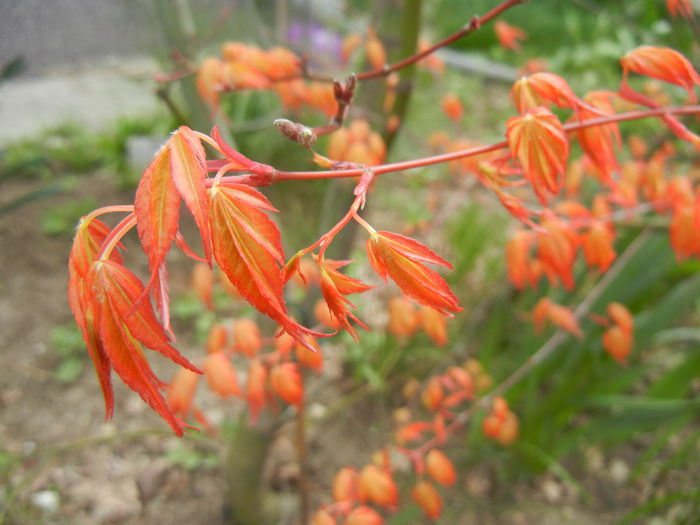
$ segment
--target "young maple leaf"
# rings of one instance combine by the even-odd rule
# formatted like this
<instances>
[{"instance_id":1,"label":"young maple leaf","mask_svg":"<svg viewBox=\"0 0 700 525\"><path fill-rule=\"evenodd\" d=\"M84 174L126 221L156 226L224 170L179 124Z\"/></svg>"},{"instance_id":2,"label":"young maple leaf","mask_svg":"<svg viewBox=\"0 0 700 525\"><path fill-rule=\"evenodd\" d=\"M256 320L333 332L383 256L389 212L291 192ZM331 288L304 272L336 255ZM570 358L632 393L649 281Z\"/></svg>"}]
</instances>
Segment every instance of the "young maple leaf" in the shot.
<instances>
[{"instance_id":1,"label":"young maple leaf","mask_svg":"<svg viewBox=\"0 0 700 525\"><path fill-rule=\"evenodd\" d=\"M541 107L529 111L523 116L511 117L507 122L507 140L513 156L517 157L523 168L525 177L531 181L534 190L542 203L546 203L547 192L557 195L563 184L563 175L566 170L566 163L569 152L569 145L566 135L558 118L545 108Z\"/></svg>"},{"instance_id":2,"label":"young maple leaf","mask_svg":"<svg viewBox=\"0 0 700 525\"><path fill-rule=\"evenodd\" d=\"M114 401L111 380L111 365L100 340L97 331L94 305L90 302L88 294L89 290L87 280L93 263L97 257L101 246L110 231L109 227L98 219L86 220L84 216L79 223L73 243L69 258L69 275L68 292L69 304L93 362L105 402L106 419L110 419L113 413ZM121 256L117 250L113 250L109 259L119 264L122 262Z\"/></svg>"},{"instance_id":3,"label":"young maple leaf","mask_svg":"<svg viewBox=\"0 0 700 525\"><path fill-rule=\"evenodd\" d=\"M285 362L272 367L269 374L271 387L282 400L289 404L298 406L303 402L304 392L303 381L300 373L297 364L292 362Z\"/></svg>"},{"instance_id":4,"label":"young maple leaf","mask_svg":"<svg viewBox=\"0 0 700 525\"><path fill-rule=\"evenodd\" d=\"M548 103L554 104L559 107L577 109L584 105L571 89L566 81L557 75L546 72L538 72L521 78L514 83L510 92L511 99L518 112L522 114Z\"/></svg>"},{"instance_id":5,"label":"young maple leaf","mask_svg":"<svg viewBox=\"0 0 700 525\"><path fill-rule=\"evenodd\" d=\"M494 30L501 46L505 49L515 51L519 50L521 46L519 41L527 39L527 34L521 29L515 26L509 24L501 20L497 20L494 25Z\"/></svg>"},{"instance_id":6,"label":"young maple leaf","mask_svg":"<svg viewBox=\"0 0 700 525\"><path fill-rule=\"evenodd\" d=\"M206 260L211 263L211 238L206 203L205 181L206 177L206 162L204 150L198 137L187 126L181 126L156 155L144 172L137 188L134 204L134 208L137 219L137 231L143 248L147 256L152 276L146 289L146 293L154 284L154 293L166 330L169 324L167 308L167 282L164 262L174 239L189 256L193 255L178 233L179 207L182 199L193 215L200 231Z\"/></svg>"},{"instance_id":7,"label":"young maple leaf","mask_svg":"<svg viewBox=\"0 0 700 525\"><path fill-rule=\"evenodd\" d=\"M246 396L251 415L253 421L257 420L260 410L265 404L266 396L267 368L257 359L251 360L247 376Z\"/></svg>"},{"instance_id":8,"label":"young maple leaf","mask_svg":"<svg viewBox=\"0 0 700 525\"><path fill-rule=\"evenodd\" d=\"M261 193L248 186L232 183L214 185L209 191L209 209L215 259L230 281L244 299L261 312L276 321L290 335L303 345L308 345L304 335L324 336L305 328L289 317L283 295L284 277L284 257L279 229L265 212L277 211Z\"/></svg>"},{"instance_id":9,"label":"young maple leaf","mask_svg":"<svg viewBox=\"0 0 700 525\"><path fill-rule=\"evenodd\" d=\"M681 86L685 89L693 102L697 104L697 98L694 92L694 85L700 85L700 77L688 59L678 52L670 48L664 47L640 46L626 54L620 61L623 68L623 83L626 84L626 79L629 71Z\"/></svg>"},{"instance_id":10,"label":"young maple leaf","mask_svg":"<svg viewBox=\"0 0 700 525\"><path fill-rule=\"evenodd\" d=\"M598 266L602 272L605 272L616 258L616 253L613 246L614 238L614 234L607 225L600 221L594 221L588 229L581 236L581 243L584 256L589 266Z\"/></svg>"},{"instance_id":11,"label":"young maple leaf","mask_svg":"<svg viewBox=\"0 0 700 525\"><path fill-rule=\"evenodd\" d=\"M169 141L171 174L175 187L193 216L200 232L204 250L204 257L207 262L211 263L212 244L207 205L206 178L207 178L206 153L199 139L189 127L181 126Z\"/></svg>"},{"instance_id":12,"label":"young maple leaf","mask_svg":"<svg viewBox=\"0 0 700 525\"><path fill-rule=\"evenodd\" d=\"M451 264L417 241L399 234L383 231L373 233L367 241L367 250L369 261L376 273L386 281L388 275L401 289L403 293L424 305L434 308L442 314L450 316L449 312L458 312L463 309L459 306L456 297L443 278L436 272L422 263L429 263L439 265L449 269L453 268Z\"/></svg>"},{"instance_id":13,"label":"young maple leaf","mask_svg":"<svg viewBox=\"0 0 700 525\"><path fill-rule=\"evenodd\" d=\"M615 151L615 144L620 144L620 136L617 122L604 125L585 128L576 132L576 136L582 149L598 170L604 182L612 186L612 173L619 169ZM611 115L615 114L610 98L615 93L602 91L595 91L587 94L584 99L588 105L581 108L578 113L578 120L597 119L602 115Z\"/></svg>"},{"instance_id":14,"label":"young maple leaf","mask_svg":"<svg viewBox=\"0 0 700 525\"><path fill-rule=\"evenodd\" d=\"M150 268L153 273L163 263L178 230L180 195L175 186L171 173L171 151L167 143L157 154L144 172L137 187L135 198L135 211L137 218L137 231L143 248L148 258Z\"/></svg>"},{"instance_id":15,"label":"young maple leaf","mask_svg":"<svg viewBox=\"0 0 700 525\"><path fill-rule=\"evenodd\" d=\"M432 484L426 481L419 481L411 490L411 496L414 501L423 511L429 519L434 520L440 516L442 508L442 501L439 494Z\"/></svg>"},{"instance_id":16,"label":"young maple leaf","mask_svg":"<svg viewBox=\"0 0 700 525\"><path fill-rule=\"evenodd\" d=\"M350 323L349 317L365 329L369 329L352 313L348 311L348 307L356 308L345 296L352 294L365 292L373 287L341 273L337 269L349 263L351 261L338 261L319 257L318 262L320 273L320 284L322 293L329 310L345 330L357 341L358 337L357 331Z\"/></svg>"},{"instance_id":17,"label":"young maple leaf","mask_svg":"<svg viewBox=\"0 0 700 525\"><path fill-rule=\"evenodd\" d=\"M577 244L577 238L569 223L556 217L551 213L545 213L545 219L541 224L541 230L537 232L537 256L542 265L551 283L555 283L557 276L568 291L574 288L573 267L576 258Z\"/></svg>"},{"instance_id":18,"label":"young maple leaf","mask_svg":"<svg viewBox=\"0 0 700 525\"><path fill-rule=\"evenodd\" d=\"M679 15L689 19L693 18L693 13L692 0L666 0L666 5L669 12L673 17L679 16Z\"/></svg>"},{"instance_id":19,"label":"young maple leaf","mask_svg":"<svg viewBox=\"0 0 700 525\"><path fill-rule=\"evenodd\" d=\"M93 264L87 279L88 287L88 299L95 309L94 316L97 335L105 355L114 370L131 389L135 391L162 417L169 423L178 436L183 434L183 423L175 416L160 392L165 385L157 378L151 369L143 353L143 346L159 352L181 366L198 373L202 372L170 345L167 334L157 318L149 301L140 300L144 291L144 287L139 279L125 267L111 260L99 260Z\"/></svg>"}]
</instances>

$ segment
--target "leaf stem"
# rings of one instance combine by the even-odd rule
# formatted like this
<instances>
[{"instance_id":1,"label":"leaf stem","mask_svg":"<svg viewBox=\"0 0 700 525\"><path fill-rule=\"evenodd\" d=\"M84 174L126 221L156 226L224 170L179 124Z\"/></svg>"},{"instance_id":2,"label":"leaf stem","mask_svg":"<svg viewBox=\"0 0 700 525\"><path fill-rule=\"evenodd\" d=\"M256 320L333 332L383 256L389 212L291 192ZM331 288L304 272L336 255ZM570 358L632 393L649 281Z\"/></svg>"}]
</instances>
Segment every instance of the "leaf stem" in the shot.
<instances>
[{"instance_id":1,"label":"leaf stem","mask_svg":"<svg viewBox=\"0 0 700 525\"><path fill-rule=\"evenodd\" d=\"M109 258L113 250L121 240L125 234L137 224L137 219L135 213L132 212L119 222L110 232L103 242L98 256L96 260L104 260Z\"/></svg>"}]
</instances>

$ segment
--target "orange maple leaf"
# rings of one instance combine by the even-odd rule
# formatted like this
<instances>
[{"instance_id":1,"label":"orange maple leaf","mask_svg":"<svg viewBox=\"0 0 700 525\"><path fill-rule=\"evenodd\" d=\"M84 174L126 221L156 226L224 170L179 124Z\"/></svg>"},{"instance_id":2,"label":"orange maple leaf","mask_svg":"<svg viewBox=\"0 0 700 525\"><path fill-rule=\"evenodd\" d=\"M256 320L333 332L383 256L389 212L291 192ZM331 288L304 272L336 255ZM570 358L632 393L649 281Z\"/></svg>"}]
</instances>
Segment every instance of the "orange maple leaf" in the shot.
<instances>
[{"instance_id":1,"label":"orange maple leaf","mask_svg":"<svg viewBox=\"0 0 700 525\"><path fill-rule=\"evenodd\" d=\"M107 420L113 416L114 400L111 379L111 366L97 331L95 315L95 307L90 300L88 282L88 276L93 263L97 257L101 246L110 231L109 227L98 219L89 220L83 217L78 226L69 258L69 275L68 292L69 304L93 362L105 402L105 415ZM109 258L119 264L123 261L117 250L113 250Z\"/></svg>"},{"instance_id":2,"label":"orange maple leaf","mask_svg":"<svg viewBox=\"0 0 700 525\"><path fill-rule=\"evenodd\" d=\"M209 191L209 209L213 241L214 257L221 268L244 299L261 312L274 320L302 345L308 345L304 335L325 336L305 328L289 317L283 295L284 277L284 257L279 229L265 212L276 211L265 197L256 190L247 186L233 183L214 185Z\"/></svg>"},{"instance_id":3,"label":"orange maple leaf","mask_svg":"<svg viewBox=\"0 0 700 525\"><path fill-rule=\"evenodd\" d=\"M524 40L527 39L527 34L521 29L515 26L509 24L501 20L499 20L494 23L494 30L499 41L499 42L504 49L516 51L520 49L520 40Z\"/></svg>"},{"instance_id":4,"label":"orange maple leaf","mask_svg":"<svg viewBox=\"0 0 700 525\"><path fill-rule=\"evenodd\" d=\"M547 192L557 195L563 184L563 175L566 170L566 163L569 152L569 145L566 135L558 118L543 106L529 111L523 116L511 117L507 123L507 139L512 155L518 159L523 168L525 177L530 181L536 194L542 202L546 203Z\"/></svg>"},{"instance_id":5,"label":"orange maple leaf","mask_svg":"<svg viewBox=\"0 0 700 525\"><path fill-rule=\"evenodd\" d=\"M358 335L356 330L350 323L348 317L356 322L364 329L368 329L352 312L348 311L348 307L356 307L344 296L352 294L365 292L373 287L341 273L337 269L349 263L351 261L339 261L319 257L317 261L319 266L321 291L331 313L345 330L357 341Z\"/></svg>"},{"instance_id":6,"label":"orange maple leaf","mask_svg":"<svg viewBox=\"0 0 700 525\"><path fill-rule=\"evenodd\" d=\"M171 346L166 332L157 318L150 302L141 300L145 288L139 279L127 269L113 260L99 260L94 263L87 278L89 301L94 309L95 324L100 344L109 363L114 370L129 387L135 391L162 417L169 423L177 435L183 435L184 424L175 416L160 392L165 385L153 373L143 353L144 346L161 353L184 368L200 373L202 372Z\"/></svg>"},{"instance_id":7,"label":"orange maple leaf","mask_svg":"<svg viewBox=\"0 0 700 525\"><path fill-rule=\"evenodd\" d=\"M620 61L623 68L623 83L625 83L629 71L654 78L683 87L693 102L697 104L697 98L694 92L694 86L700 85L700 77L688 59L679 52L666 47L640 46L626 54Z\"/></svg>"},{"instance_id":8,"label":"orange maple leaf","mask_svg":"<svg viewBox=\"0 0 700 525\"><path fill-rule=\"evenodd\" d=\"M373 233L367 241L367 252L370 263L379 276L386 280L388 274L405 294L422 304L434 308L442 314L450 316L449 312L458 312L463 309L459 306L456 297L443 278L436 272L422 263L429 263L439 265L452 270L452 265L416 240L394 233L383 231Z\"/></svg>"}]
</instances>

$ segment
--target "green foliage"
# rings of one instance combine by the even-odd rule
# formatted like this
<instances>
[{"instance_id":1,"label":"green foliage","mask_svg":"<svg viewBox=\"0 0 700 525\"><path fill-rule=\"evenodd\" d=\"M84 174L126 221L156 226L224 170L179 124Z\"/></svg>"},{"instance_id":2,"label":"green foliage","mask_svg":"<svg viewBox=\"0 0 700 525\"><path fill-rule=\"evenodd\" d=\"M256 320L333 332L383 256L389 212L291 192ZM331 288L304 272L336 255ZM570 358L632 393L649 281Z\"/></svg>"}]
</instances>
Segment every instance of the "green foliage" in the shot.
<instances>
[{"instance_id":1,"label":"green foliage","mask_svg":"<svg viewBox=\"0 0 700 525\"><path fill-rule=\"evenodd\" d=\"M54 326L51 335L51 347L58 360L58 364L55 370L55 378L62 383L71 383L78 379L84 369L87 354L83 340L79 330L74 324Z\"/></svg>"},{"instance_id":2,"label":"green foliage","mask_svg":"<svg viewBox=\"0 0 700 525\"><path fill-rule=\"evenodd\" d=\"M43 210L42 214L40 227L42 232L47 235L72 234L78 221L81 217L97 207L97 202L93 197L77 200L72 200L60 205L54 205Z\"/></svg>"},{"instance_id":3,"label":"green foliage","mask_svg":"<svg viewBox=\"0 0 700 525\"><path fill-rule=\"evenodd\" d=\"M170 448L166 453L167 460L173 465L188 471L194 471L202 469L212 469L217 467L219 463L219 458L216 454L199 450L191 445L183 445Z\"/></svg>"}]
</instances>

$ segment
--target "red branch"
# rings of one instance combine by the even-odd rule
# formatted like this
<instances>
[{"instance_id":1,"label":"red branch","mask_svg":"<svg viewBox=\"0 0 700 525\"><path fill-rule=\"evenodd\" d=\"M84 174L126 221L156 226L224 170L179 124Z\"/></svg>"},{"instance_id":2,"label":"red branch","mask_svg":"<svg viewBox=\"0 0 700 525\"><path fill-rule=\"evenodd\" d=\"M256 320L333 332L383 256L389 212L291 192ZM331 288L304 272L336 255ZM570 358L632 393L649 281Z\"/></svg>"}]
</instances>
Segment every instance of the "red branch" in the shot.
<instances>
[{"instance_id":1,"label":"red branch","mask_svg":"<svg viewBox=\"0 0 700 525\"><path fill-rule=\"evenodd\" d=\"M377 175L411 169L453 161L494 151L506 148L508 144L506 140L496 143L433 156L387 164L372 167L373 174ZM700 113L700 105L689 105L691 106L670 107L648 110L640 110L566 124L562 127L568 133L573 132L590 127L669 114L683 115ZM277 171L274 181L344 178L361 176L365 170L361 168L352 168L354 169L318 171ZM235 176L230 179L235 181Z\"/></svg>"},{"instance_id":2,"label":"red branch","mask_svg":"<svg viewBox=\"0 0 700 525\"><path fill-rule=\"evenodd\" d=\"M424 58L439 49L446 46L459 39L477 30L483 25L487 23L507 10L519 4L525 3L528 0L506 0L482 16L474 16L467 25L458 31L424 50L402 60L392 65L386 65L381 68L372 70L357 74L358 81L362 81L387 75L402 68L412 64Z\"/></svg>"}]
</instances>

